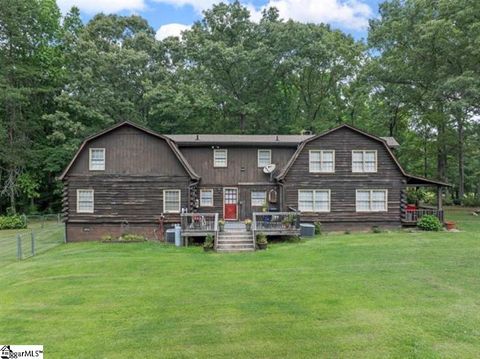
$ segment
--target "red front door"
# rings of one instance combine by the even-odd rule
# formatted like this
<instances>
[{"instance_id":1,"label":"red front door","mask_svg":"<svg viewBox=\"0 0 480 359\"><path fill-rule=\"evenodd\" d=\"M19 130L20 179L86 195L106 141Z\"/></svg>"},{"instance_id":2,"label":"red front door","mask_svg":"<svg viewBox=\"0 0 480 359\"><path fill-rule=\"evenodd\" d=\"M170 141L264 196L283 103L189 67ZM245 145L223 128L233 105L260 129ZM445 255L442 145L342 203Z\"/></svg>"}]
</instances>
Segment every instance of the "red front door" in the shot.
<instances>
[{"instance_id":1,"label":"red front door","mask_svg":"<svg viewBox=\"0 0 480 359\"><path fill-rule=\"evenodd\" d=\"M224 191L224 219L227 220L237 220L238 212L237 214L238 194L238 189L234 188L225 188Z\"/></svg>"}]
</instances>

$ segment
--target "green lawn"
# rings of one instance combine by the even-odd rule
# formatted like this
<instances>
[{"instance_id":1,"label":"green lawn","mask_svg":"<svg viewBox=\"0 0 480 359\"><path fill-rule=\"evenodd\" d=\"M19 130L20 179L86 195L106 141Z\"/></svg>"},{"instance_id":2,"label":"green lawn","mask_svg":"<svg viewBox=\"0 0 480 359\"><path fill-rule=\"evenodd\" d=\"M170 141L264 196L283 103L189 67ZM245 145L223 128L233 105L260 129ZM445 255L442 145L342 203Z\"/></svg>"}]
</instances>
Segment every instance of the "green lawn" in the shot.
<instances>
[{"instance_id":1,"label":"green lawn","mask_svg":"<svg viewBox=\"0 0 480 359\"><path fill-rule=\"evenodd\" d=\"M34 258L6 264L0 270L0 342L15 344L44 344L47 358L225 358L346 358L403 358L407 357L426 358L480 358L480 219L459 211L449 211L448 218L459 222L461 233L416 233L400 232L373 234L327 235L299 243L274 244L268 251L242 254L204 254L199 247L177 249L156 244L117 244L85 243L62 245Z\"/></svg>"}]
</instances>

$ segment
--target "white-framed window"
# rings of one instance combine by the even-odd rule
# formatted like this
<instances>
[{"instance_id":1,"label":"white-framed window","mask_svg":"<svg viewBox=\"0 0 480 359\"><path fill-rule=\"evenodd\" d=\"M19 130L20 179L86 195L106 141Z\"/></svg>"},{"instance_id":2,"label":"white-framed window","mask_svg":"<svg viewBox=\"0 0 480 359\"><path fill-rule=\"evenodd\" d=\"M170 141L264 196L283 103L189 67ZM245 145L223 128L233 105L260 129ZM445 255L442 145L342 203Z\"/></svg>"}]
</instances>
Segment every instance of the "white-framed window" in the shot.
<instances>
[{"instance_id":1,"label":"white-framed window","mask_svg":"<svg viewBox=\"0 0 480 359\"><path fill-rule=\"evenodd\" d=\"M228 159L228 153L227 149L214 149L214 167L227 167Z\"/></svg>"},{"instance_id":2,"label":"white-framed window","mask_svg":"<svg viewBox=\"0 0 480 359\"><path fill-rule=\"evenodd\" d=\"M384 189L380 190L356 190L356 212L386 212L388 208L388 191Z\"/></svg>"},{"instance_id":3,"label":"white-framed window","mask_svg":"<svg viewBox=\"0 0 480 359\"><path fill-rule=\"evenodd\" d=\"M77 189L77 213L94 213L94 190L92 189Z\"/></svg>"},{"instance_id":4,"label":"white-framed window","mask_svg":"<svg viewBox=\"0 0 480 359\"><path fill-rule=\"evenodd\" d=\"M266 191L252 191L251 194L251 206L254 207L259 207L263 206L266 202Z\"/></svg>"},{"instance_id":5,"label":"white-framed window","mask_svg":"<svg viewBox=\"0 0 480 359\"><path fill-rule=\"evenodd\" d=\"M330 212L330 190L325 189L317 190L298 190L298 210L301 212Z\"/></svg>"},{"instance_id":6,"label":"white-framed window","mask_svg":"<svg viewBox=\"0 0 480 359\"><path fill-rule=\"evenodd\" d=\"M270 149L259 149L257 155L258 163L258 167L264 167L271 164L272 163L271 158L272 153Z\"/></svg>"},{"instance_id":7,"label":"white-framed window","mask_svg":"<svg viewBox=\"0 0 480 359\"><path fill-rule=\"evenodd\" d=\"M373 172L377 172L377 150L353 150L352 153L352 172L363 173Z\"/></svg>"},{"instance_id":8,"label":"white-framed window","mask_svg":"<svg viewBox=\"0 0 480 359\"><path fill-rule=\"evenodd\" d=\"M177 189L173 189L171 190L164 190L163 193L163 209L164 213L180 213L181 203L181 191Z\"/></svg>"},{"instance_id":9,"label":"white-framed window","mask_svg":"<svg viewBox=\"0 0 480 359\"><path fill-rule=\"evenodd\" d=\"M89 170L94 171L101 171L105 170L105 148L90 148L89 151Z\"/></svg>"},{"instance_id":10,"label":"white-framed window","mask_svg":"<svg viewBox=\"0 0 480 359\"><path fill-rule=\"evenodd\" d=\"M314 173L331 173L335 172L335 150L309 150L309 172Z\"/></svg>"},{"instance_id":11,"label":"white-framed window","mask_svg":"<svg viewBox=\"0 0 480 359\"><path fill-rule=\"evenodd\" d=\"M213 207L213 189L201 189L200 192L200 206L203 207Z\"/></svg>"}]
</instances>

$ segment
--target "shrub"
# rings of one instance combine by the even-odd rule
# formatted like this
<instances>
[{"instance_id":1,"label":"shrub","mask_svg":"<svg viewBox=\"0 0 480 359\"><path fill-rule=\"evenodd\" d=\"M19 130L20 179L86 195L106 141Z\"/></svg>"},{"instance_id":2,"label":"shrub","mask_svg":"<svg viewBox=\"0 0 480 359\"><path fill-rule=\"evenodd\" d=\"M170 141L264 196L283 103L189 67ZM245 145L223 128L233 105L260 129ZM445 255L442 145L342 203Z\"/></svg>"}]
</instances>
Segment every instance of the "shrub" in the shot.
<instances>
[{"instance_id":1,"label":"shrub","mask_svg":"<svg viewBox=\"0 0 480 359\"><path fill-rule=\"evenodd\" d=\"M8 215L6 216L0 216L0 230L13 229L20 229L27 228L26 216L14 215Z\"/></svg>"},{"instance_id":2,"label":"shrub","mask_svg":"<svg viewBox=\"0 0 480 359\"><path fill-rule=\"evenodd\" d=\"M438 231L442 229L442 224L438 218L436 216L432 215L426 215L422 217L421 217L419 221L417 223L417 227L425 231Z\"/></svg>"},{"instance_id":3,"label":"shrub","mask_svg":"<svg viewBox=\"0 0 480 359\"><path fill-rule=\"evenodd\" d=\"M256 237L257 243L260 244L267 244L268 242L267 243L267 238L265 234L263 233L258 233Z\"/></svg>"},{"instance_id":4,"label":"shrub","mask_svg":"<svg viewBox=\"0 0 480 359\"><path fill-rule=\"evenodd\" d=\"M469 193L465 195L463 199L463 205L465 206L476 207L480 206L480 197L475 195L474 193Z\"/></svg>"},{"instance_id":5,"label":"shrub","mask_svg":"<svg viewBox=\"0 0 480 359\"><path fill-rule=\"evenodd\" d=\"M372 228L372 232L375 233L382 233L382 232L381 228L377 226L373 226Z\"/></svg>"},{"instance_id":6,"label":"shrub","mask_svg":"<svg viewBox=\"0 0 480 359\"><path fill-rule=\"evenodd\" d=\"M316 235L320 235L321 233L321 222L314 222L315 231L314 229L315 236Z\"/></svg>"},{"instance_id":7,"label":"shrub","mask_svg":"<svg viewBox=\"0 0 480 359\"><path fill-rule=\"evenodd\" d=\"M140 235L132 234L124 234L117 239L120 241L144 241L146 240L144 236Z\"/></svg>"},{"instance_id":8,"label":"shrub","mask_svg":"<svg viewBox=\"0 0 480 359\"><path fill-rule=\"evenodd\" d=\"M203 245L204 248L211 249L214 247L214 237L210 234L206 236L205 241Z\"/></svg>"},{"instance_id":9,"label":"shrub","mask_svg":"<svg viewBox=\"0 0 480 359\"><path fill-rule=\"evenodd\" d=\"M103 235L101 238L102 241L110 241L114 240L114 237L110 235Z\"/></svg>"}]
</instances>

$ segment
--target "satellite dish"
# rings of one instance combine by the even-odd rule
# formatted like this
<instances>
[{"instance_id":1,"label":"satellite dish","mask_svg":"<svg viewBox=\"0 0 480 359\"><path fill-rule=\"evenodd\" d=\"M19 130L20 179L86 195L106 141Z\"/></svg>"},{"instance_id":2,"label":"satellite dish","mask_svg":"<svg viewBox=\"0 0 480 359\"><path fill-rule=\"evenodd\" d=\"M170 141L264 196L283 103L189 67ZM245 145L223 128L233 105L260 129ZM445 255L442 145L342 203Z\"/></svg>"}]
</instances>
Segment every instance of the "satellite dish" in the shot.
<instances>
[{"instance_id":1,"label":"satellite dish","mask_svg":"<svg viewBox=\"0 0 480 359\"><path fill-rule=\"evenodd\" d=\"M276 166L275 164L270 164L268 165L263 168L263 172L266 174L271 174L275 170Z\"/></svg>"}]
</instances>

